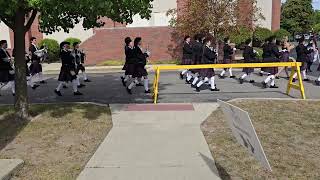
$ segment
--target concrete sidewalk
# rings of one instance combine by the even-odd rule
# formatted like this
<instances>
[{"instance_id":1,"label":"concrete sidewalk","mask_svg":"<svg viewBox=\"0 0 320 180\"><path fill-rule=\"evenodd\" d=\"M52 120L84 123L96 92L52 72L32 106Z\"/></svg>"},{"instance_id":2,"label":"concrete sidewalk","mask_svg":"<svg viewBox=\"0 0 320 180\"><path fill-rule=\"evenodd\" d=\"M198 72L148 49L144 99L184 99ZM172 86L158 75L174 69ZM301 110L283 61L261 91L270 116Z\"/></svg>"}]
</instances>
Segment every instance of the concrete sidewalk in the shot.
<instances>
[{"instance_id":1,"label":"concrete sidewalk","mask_svg":"<svg viewBox=\"0 0 320 180\"><path fill-rule=\"evenodd\" d=\"M85 168L78 178L78 180L143 180L193 180L197 179L206 180L211 180L220 179L213 159L199 125L219 106L216 104L175 104L160 105L111 105L113 125L113 129L102 143Z\"/></svg>"}]
</instances>

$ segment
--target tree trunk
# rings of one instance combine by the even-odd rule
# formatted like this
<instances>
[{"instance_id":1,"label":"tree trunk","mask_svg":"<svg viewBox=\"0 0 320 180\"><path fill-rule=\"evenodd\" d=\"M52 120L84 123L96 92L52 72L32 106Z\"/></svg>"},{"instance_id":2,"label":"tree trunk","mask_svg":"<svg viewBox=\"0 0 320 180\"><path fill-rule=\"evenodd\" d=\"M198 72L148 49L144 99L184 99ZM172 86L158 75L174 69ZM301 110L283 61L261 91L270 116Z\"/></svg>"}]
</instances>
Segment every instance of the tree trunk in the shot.
<instances>
[{"instance_id":1,"label":"tree trunk","mask_svg":"<svg viewBox=\"0 0 320 180\"><path fill-rule=\"evenodd\" d=\"M16 87L15 105L14 103L16 118L19 122L20 121L28 120L29 116L28 109L28 98L26 74L26 70L25 49L25 33L26 33L24 25L25 21L25 14L21 11L17 11L16 14L14 32L14 38L15 60L15 89Z\"/></svg>"}]
</instances>

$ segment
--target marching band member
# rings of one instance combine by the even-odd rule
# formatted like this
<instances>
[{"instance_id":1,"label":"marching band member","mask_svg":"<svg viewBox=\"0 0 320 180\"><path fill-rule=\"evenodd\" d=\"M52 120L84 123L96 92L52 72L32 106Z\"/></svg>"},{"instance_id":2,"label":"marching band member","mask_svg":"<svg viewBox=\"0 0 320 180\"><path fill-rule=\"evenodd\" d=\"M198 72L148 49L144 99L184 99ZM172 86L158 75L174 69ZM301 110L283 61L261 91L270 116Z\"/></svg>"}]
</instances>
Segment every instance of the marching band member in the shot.
<instances>
[{"instance_id":1,"label":"marching band member","mask_svg":"<svg viewBox=\"0 0 320 180\"><path fill-rule=\"evenodd\" d=\"M245 45L243 53L244 61L244 63L250 63L255 62L257 54L253 48L252 47L252 41L253 40L249 39L245 41ZM240 84L243 84L244 80L247 76L251 76L249 75L254 72L254 68L243 68L243 70L244 74L240 77L239 82L240 80ZM255 81L251 79L249 82L252 83L256 82Z\"/></svg>"},{"instance_id":2,"label":"marching band member","mask_svg":"<svg viewBox=\"0 0 320 180\"><path fill-rule=\"evenodd\" d=\"M216 61L217 55L215 51L211 45L213 40L213 38L211 37L209 37L204 40L204 42L205 46L204 46L202 58L202 64L214 64ZM217 89L215 82L215 72L213 68L210 68L206 69L202 69L200 72L202 79L196 86L196 91L199 92L200 92L200 88L204 83L209 81L211 88L210 90L213 91L219 91L219 89Z\"/></svg>"},{"instance_id":3,"label":"marching band member","mask_svg":"<svg viewBox=\"0 0 320 180\"><path fill-rule=\"evenodd\" d=\"M184 39L183 51L183 55L181 65L192 65L193 51L191 43L191 38L190 36L186 36ZM192 73L188 70L183 70L180 74L180 79L184 79L183 78L186 73L187 80L186 78L186 81L188 84L192 77L191 74Z\"/></svg>"},{"instance_id":4,"label":"marching band member","mask_svg":"<svg viewBox=\"0 0 320 180\"><path fill-rule=\"evenodd\" d=\"M194 36L195 41L193 47L193 65L197 65L201 64L203 50L203 46L202 41L203 43L203 38L204 36L200 34L198 34ZM196 87L196 83L197 83L199 79L199 75L200 69L194 69L190 71L194 73L193 78L194 78L191 84L191 87L194 88ZM188 83L192 80L190 79L187 83Z\"/></svg>"},{"instance_id":5,"label":"marching band member","mask_svg":"<svg viewBox=\"0 0 320 180\"><path fill-rule=\"evenodd\" d=\"M234 54L235 48L232 48L230 45L230 40L229 38L225 38L224 41L225 44L223 50L224 51L223 64L231 64L232 62L232 55ZM232 73L232 68L225 68L221 73L219 77L223 79L225 78L224 76L227 70L229 70L230 79L231 78L235 78L235 77Z\"/></svg>"},{"instance_id":6,"label":"marching band member","mask_svg":"<svg viewBox=\"0 0 320 180\"><path fill-rule=\"evenodd\" d=\"M297 59L298 62L302 62L302 66L300 68L301 71L303 76L303 81L309 81L309 78L308 80L306 72L307 68L307 64L309 57L308 55L313 52L313 49L308 49L305 45L305 38L303 37L299 39L299 45L296 47ZM295 82L296 81L297 73L295 73L294 76L293 82Z\"/></svg>"},{"instance_id":7,"label":"marching band member","mask_svg":"<svg viewBox=\"0 0 320 180\"><path fill-rule=\"evenodd\" d=\"M123 86L126 87L126 82L127 84L128 80L132 79L132 75L134 74L135 69L134 46L134 45L130 37L126 37L125 40L125 49L124 47L125 52L126 60L125 64L123 68L124 71L125 69L125 76L123 77L121 77Z\"/></svg>"},{"instance_id":8,"label":"marching band member","mask_svg":"<svg viewBox=\"0 0 320 180\"><path fill-rule=\"evenodd\" d=\"M86 55L83 51L78 48L80 48L79 43L80 42L77 42L73 43L73 54L75 55L76 61L75 60L76 64L76 66L77 68L76 70L77 76L81 70L82 74L84 82L91 82L91 80L89 80L85 71L84 60L85 62Z\"/></svg>"},{"instance_id":9,"label":"marching band member","mask_svg":"<svg viewBox=\"0 0 320 180\"><path fill-rule=\"evenodd\" d=\"M138 78L139 79L143 77L144 79L145 94L146 93L150 93L148 76L147 69L146 71L145 67L147 63L147 59L150 55L150 53L147 49L144 53L142 50L142 39L141 37L137 37L134 41L134 48L135 66L135 70L133 76L135 79L127 88L127 92L130 94L132 94L132 88L138 84L139 84Z\"/></svg>"},{"instance_id":10,"label":"marching band member","mask_svg":"<svg viewBox=\"0 0 320 180\"><path fill-rule=\"evenodd\" d=\"M286 37L282 40L281 45L282 49L281 54L280 62L289 62L290 52L293 48L294 50L294 45L290 44L288 41L288 37ZM284 69L287 76L288 79L289 77L288 67L280 67L277 74L276 73L276 78L279 79L280 74Z\"/></svg>"},{"instance_id":11,"label":"marching band member","mask_svg":"<svg viewBox=\"0 0 320 180\"><path fill-rule=\"evenodd\" d=\"M279 62L279 59L278 59L281 55L278 48L276 44L276 39L273 35L270 39L268 44L264 46L263 50L264 56L263 60L265 63L278 62ZM269 73L270 73L266 79L262 82L263 88L267 88L267 84L271 81L270 86L270 88L278 88L275 84L275 75L277 74L278 68L279 67L267 67L269 68L264 68L265 71Z\"/></svg>"},{"instance_id":12,"label":"marching band member","mask_svg":"<svg viewBox=\"0 0 320 180\"><path fill-rule=\"evenodd\" d=\"M0 81L1 87L0 89L7 84L8 85L11 87L12 95L15 96L15 92L14 69L12 66L12 60L10 55L7 50L7 41L5 40L1 40L0 43Z\"/></svg>"},{"instance_id":13,"label":"marching band member","mask_svg":"<svg viewBox=\"0 0 320 180\"><path fill-rule=\"evenodd\" d=\"M77 84L78 86L77 79L75 63L75 60L71 53L70 48L70 43L68 42L62 42L60 45L60 57L62 65L61 68L58 80L59 82L58 86L54 91L58 96L62 96L61 92L60 91L63 86L63 83L66 82L72 82L74 95L76 96L79 95L84 95L78 91Z\"/></svg>"},{"instance_id":14,"label":"marching band member","mask_svg":"<svg viewBox=\"0 0 320 180\"><path fill-rule=\"evenodd\" d=\"M46 83L43 79L42 67L41 63L41 59L44 55L44 53L45 49L38 49L37 45L37 39L34 37L33 36L30 40L31 44L29 48L29 49L31 56L31 63L30 67L31 79L36 75L38 75L40 80L41 85Z\"/></svg>"}]
</instances>

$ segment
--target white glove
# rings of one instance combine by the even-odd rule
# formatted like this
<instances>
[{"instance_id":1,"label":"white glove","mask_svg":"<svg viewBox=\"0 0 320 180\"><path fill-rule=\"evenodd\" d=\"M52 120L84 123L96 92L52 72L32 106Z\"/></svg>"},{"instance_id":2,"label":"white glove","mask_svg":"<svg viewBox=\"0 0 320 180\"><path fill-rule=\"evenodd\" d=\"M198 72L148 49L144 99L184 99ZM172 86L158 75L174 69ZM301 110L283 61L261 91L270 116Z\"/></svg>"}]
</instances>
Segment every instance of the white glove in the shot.
<instances>
[{"instance_id":1,"label":"white glove","mask_svg":"<svg viewBox=\"0 0 320 180\"><path fill-rule=\"evenodd\" d=\"M145 53L149 56L151 55L151 52L147 50Z\"/></svg>"},{"instance_id":2,"label":"white glove","mask_svg":"<svg viewBox=\"0 0 320 180\"><path fill-rule=\"evenodd\" d=\"M232 49L235 51L238 49L234 48Z\"/></svg>"}]
</instances>

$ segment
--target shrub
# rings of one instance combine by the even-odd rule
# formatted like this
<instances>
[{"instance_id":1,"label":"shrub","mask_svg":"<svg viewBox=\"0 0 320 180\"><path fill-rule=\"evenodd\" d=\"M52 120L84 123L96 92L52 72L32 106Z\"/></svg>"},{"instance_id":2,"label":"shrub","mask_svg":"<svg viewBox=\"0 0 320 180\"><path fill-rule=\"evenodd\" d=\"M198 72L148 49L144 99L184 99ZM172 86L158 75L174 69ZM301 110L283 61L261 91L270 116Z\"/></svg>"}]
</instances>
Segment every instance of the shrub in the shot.
<instances>
[{"instance_id":1,"label":"shrub","mask_svg":"<svg viewBox=\"0 0 320 180\"><path fill-rule=\"evenodd\" d=\"M277 41L281 41L282 40L286 37L290 37L291 33L284 29L280 29L278 30L274 33L274 36L276 36Z\"/></svg>"},{"instance_id":2,"label":"shrub","mask_svg":"<svg viewBox=\"0 0 320 180\"><path fill-rule=\"evenodd\" d=\"M261 45L265 40L273 35L272 31L266 28L263 28L260 27L256 28L256 29L254 33L253 46L258 47L262 46Z\"/></svg>"},{"instance_id":3,"label":"shrub","mask_svg":"<svg viewBox=\"0 0 320 180\"><path fill-rule=\"evenodd\" d=\"M63 41L69 42L72 47L74 45L72 44L76 42L81 43L81 40L77 38L75 38L71 37L66 39Z\"/></svg>"},{"instance_id":4,"label":"shrub","mask_svg":"<svg viewBox=\"0 0 320 180\"><path fill-rule=\"evenodd\" d=\"M320 23L316 24L313 26L313 28L316 33L320 33Z\"/></svg>"},{"instance_id":5,"label":"shrub","mask_svg":"<svg viewBox=\"0 0 320 180\"><path fill-rule=\"evenodd\" d=\"M48 61L51 62L55 62L59 61L59 49L60 51L59 45L57 41L53 39L43 39L38 45L40 46L38 47L45 46L48 48Z\"/></svg>"},{"instance_id":6,"label":"shrub","mask_svg":"<svg viewBox=\"0 0 320 180\"><path fill-rule=\"evenodd\" d=\"M240 30L235 31L230 34L230 41L236 44L237 49L238 48L243 45L246 40L252 37L252 33L248 28L242 27L240 28L238 29Z\"/></svg>"}]
</instances>

